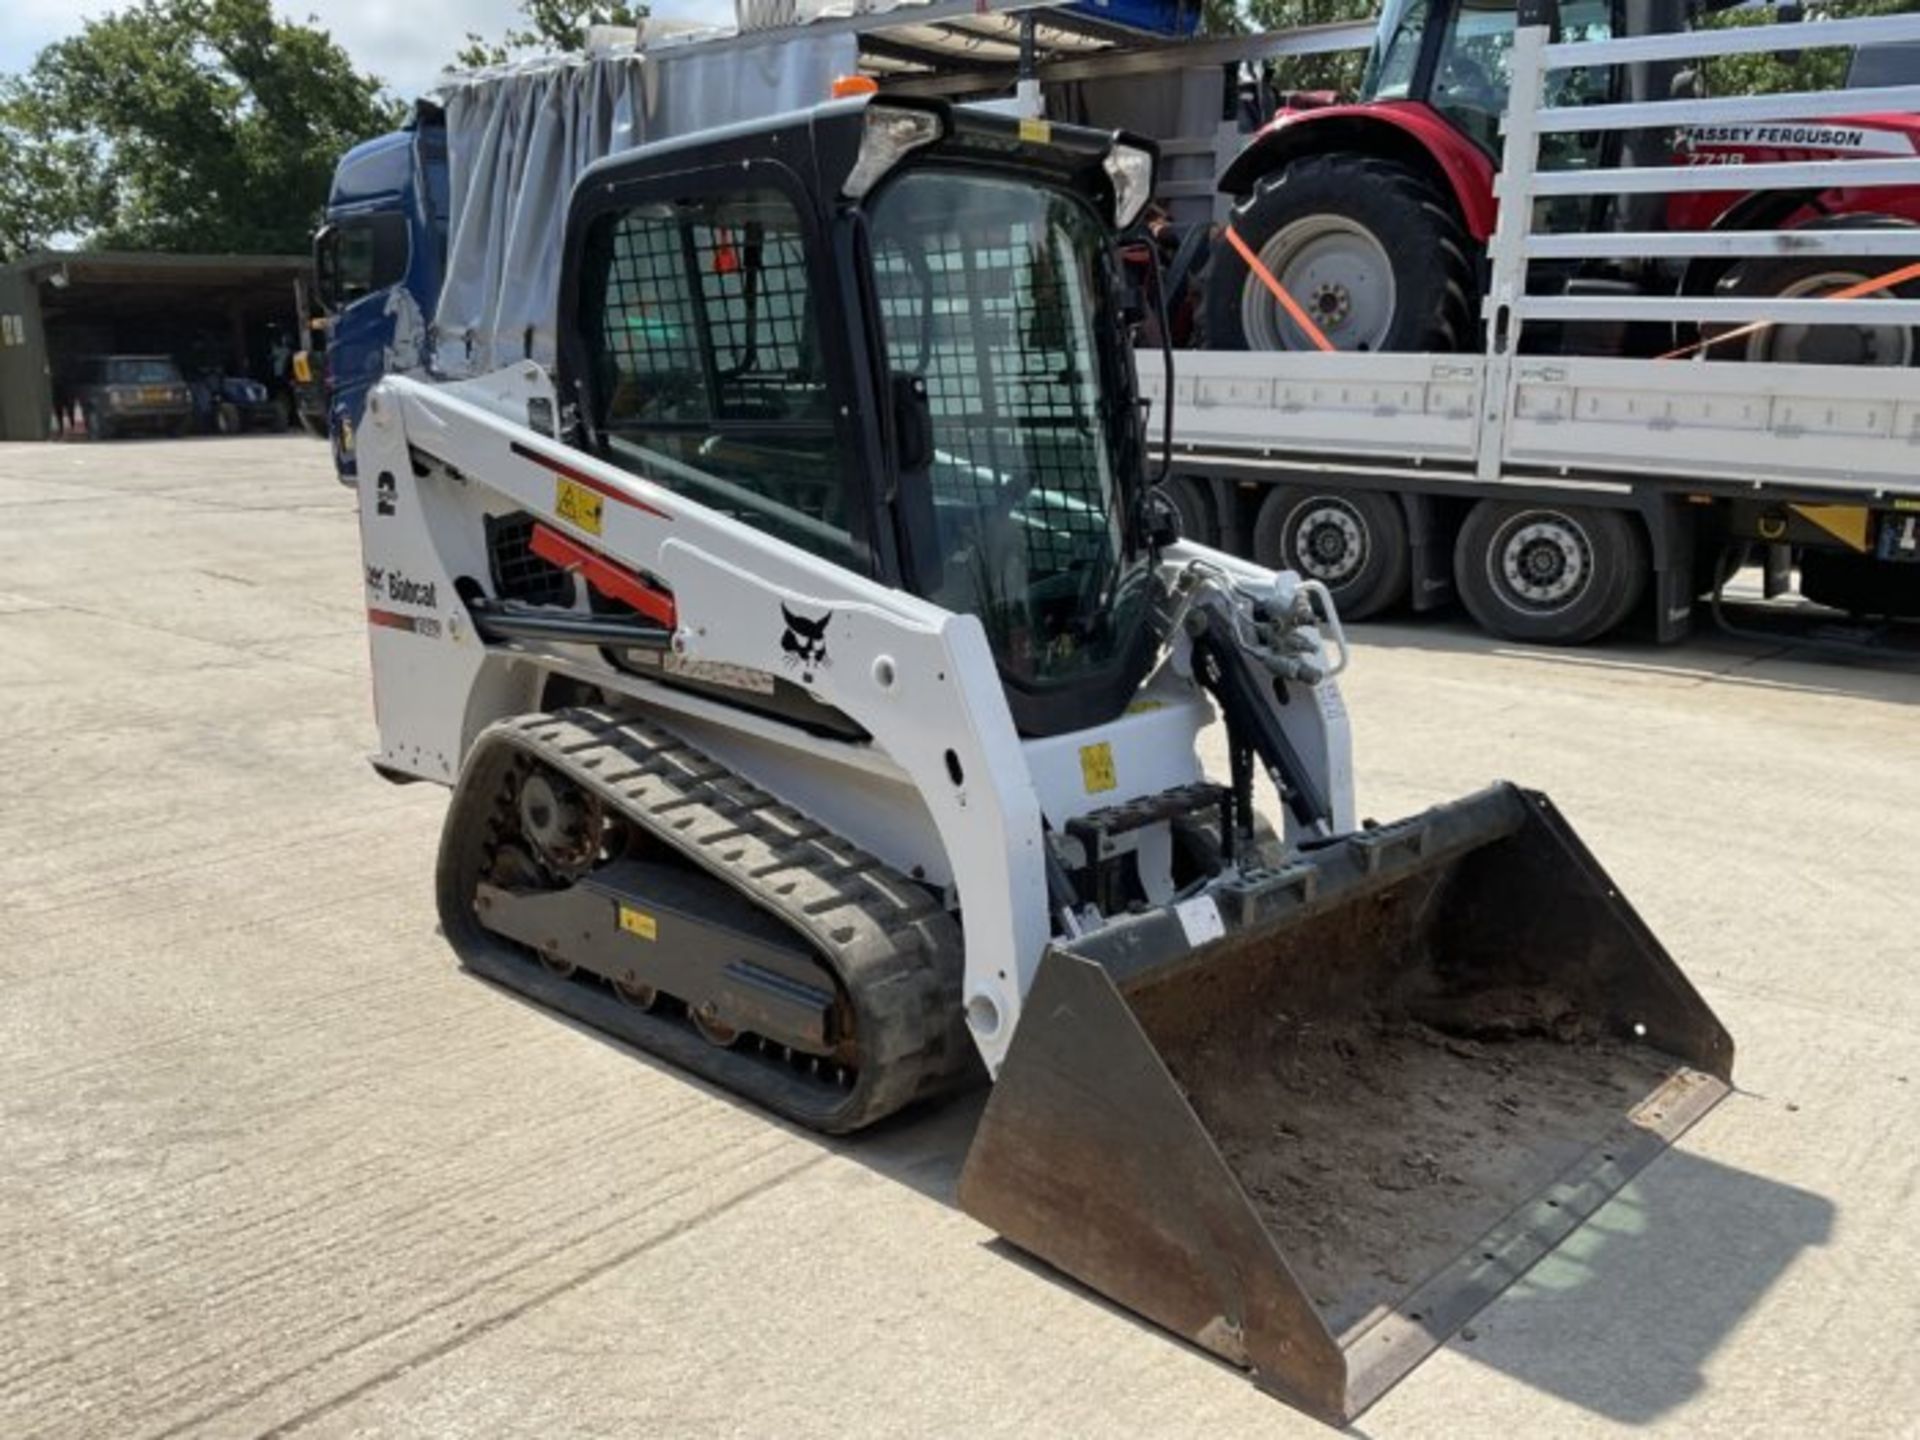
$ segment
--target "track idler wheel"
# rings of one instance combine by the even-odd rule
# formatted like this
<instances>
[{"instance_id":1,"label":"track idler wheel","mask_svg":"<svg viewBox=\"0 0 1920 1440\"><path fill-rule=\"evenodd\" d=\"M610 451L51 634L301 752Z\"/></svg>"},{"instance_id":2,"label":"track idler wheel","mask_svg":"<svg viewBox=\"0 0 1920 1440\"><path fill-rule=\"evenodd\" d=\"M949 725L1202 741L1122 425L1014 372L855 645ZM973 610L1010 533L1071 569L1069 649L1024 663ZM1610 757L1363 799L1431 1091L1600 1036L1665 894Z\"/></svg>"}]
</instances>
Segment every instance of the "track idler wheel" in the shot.
<instances>
[{"instance_id":1,"label":"track idler wheel","mask_svg":"<svg viewBox=\"0 0 1920 1440\"><path fill-rule=\"evenodd\" d=\"M695 1029L708 1043L722 1049L728 1049L734 1046L740 1038L741 1030L724 1022L716 1002L709 1001L688 1010Z\"/></svg>"},{"instance_id":2,"label":"track idler wheel","mask_svg":"<svg viewBox=\"0 0 1920 1440\"><path fill-rule=\"evenodd\" d=\"M627 1006L642 1011L651 1011L658 1002L659 993L656 987L640 982L636 972L630 970L609 982L617 998Z\"/></svg>"},{"instance_id":3,"label":"track idler wheel","mask_svg":"<svg viewBox=\"0 0 1920 1440\"><path fill-rule=\"evenodd\" d=\"M548 868L562 879L574 879L588 871L600 853L604 821L600 799L550 771L535 770L522 780L516 805L522 834Z\"/></svg>"}]
</instances>

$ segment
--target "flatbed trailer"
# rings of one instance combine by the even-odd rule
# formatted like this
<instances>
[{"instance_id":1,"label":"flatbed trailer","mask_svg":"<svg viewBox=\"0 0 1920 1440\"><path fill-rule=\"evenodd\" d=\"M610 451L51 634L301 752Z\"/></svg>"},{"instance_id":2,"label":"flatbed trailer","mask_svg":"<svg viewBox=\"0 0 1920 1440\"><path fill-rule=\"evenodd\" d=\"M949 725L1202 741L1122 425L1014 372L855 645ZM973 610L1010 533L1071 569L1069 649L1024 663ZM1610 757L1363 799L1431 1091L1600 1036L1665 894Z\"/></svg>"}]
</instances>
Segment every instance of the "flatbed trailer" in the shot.
<instances>
[{"instance_id":1,"label":"flatbed trailer","mask_svg":"<svg viewBox=\"0 0 1920 1440\"><path fill-rule=\"evenodd\" d=\"M1497 194L1501 205L1480 266L1482 345L1464 353L1339 353L1179 349L1173 354L1169 493L1195 537L1267 563L1312 569L1312 554L1280 553L1264 516L1318 506L1333 542L1398 549L1411 609L1447 607L1483 571L1495 577L1468 605L1496 633L1552 643L1594 639L1630 616L1664 642L1687 634L1697 604L1745 560L1764 563L1769 595L1785 589L1796 566L1813 597L1854 612L1920 615L1920 377L1913 368L1730 361L1700 337L1726 328L1830 322L1905 327L1920 341L1919 228L1782 229L1791 198L1848 189L1902 192L1893 212L1909 211L1920 168L1892 127L1851 155L1750 164L1738 153L1552 171L1541 163L1542 137L1660 131L1700 135L1836 128L1866 112L1899 123L1920 101L1920 15L1556 42L1556 7L1530 0L1517 11ZM1210 225L1216 250L1234 204L1229 177L1264 114L1231 89L1205 91L1224 66L1357 48L1374 38L1371 26L1324 26L1254 36L1142 39L1074 54L1036 48L1011 61L1008 37L1050 12L1003 15L1001 53L954 52L925 31L912 48L880 35L862 37L862 65L887 91L968 96L1027 80L1030 99L1092 106L1154 135L1163 153L1158 198L1178 229ZM1556 75L1840 46L1877 59L1863 89L1551 105ZM1566 275L1629 255L1700 273L1741 258L1837 255L1904 278L1897 299L1734 298L1689 287L1670 297L1564 285ZM1505 612L1491 595L1524 530L1536 557L1556 551L1614 575L1619 620L1586 608ZM1742 197L1714 227L1690 231L1534 228L1538 203L1607 195L1682 195L1708 208L1731 191ZM1669 359L1581 353L1583 339L1624 328L1673 336ZM1130 111L1124 87L1168 84L1174 72L1189 82L1171 126ZM1141 356L1142 388L1158 403L1168 392L1160 356ZM1316 576L1339 588L1338 560Z\"/></svg>"},{"instance_id":2,"label":"flatbed trailer","mask_svg":"<svg viewBox=\"0 0 1920 1440\"><path fill-rule=\"evenodd\" d=\"M1920 328L1920 299L1784 299L1555 293L1528 282L1534 263L1609 257L1871 256L1877 272L1911 276L1920 257L1920 228L1543 233L1535 229L1536 201L1608 193L1799 192L1920 185L1920 158L1546 171L1539 167L1540 137L1564 131L1719 125L1858 112L1861 94L1845 91L1556 108L1547 102L1554 73L1657 59L1835 45L1911 45L1920 40L1920 15L1561 44L1524 6L1511 53L1512 86L1499 179L1500 218L1488 246L1482 351L1447 354L1177 351L1172 358L1171 491L1187 525L1205 540L1253 556L1270 547L1257 522L1275 486L1363 527L1384 499L1400 517L1413 610L1447 606L1480 567L1495 577L1515 564L1516 525L1596 568L1638 569L1652 603L1632 606L1663 642L1686 634L1698 599L1716 589L1743 558L1764 560L1772 594L1795 563L1820 575L1815 598L1859 613L1920 615L1920 372L1908 367L1729 362L1696 341L1666 359L1529 352L1530 327L1665 326L1678 338L1734 327L1836 323ZM1507 637L1553 642L1597 638L1594 615L1512 614L1487 625ZM1142 363L1143 386L1158 403L1168 391L1165 368ZM1875 93L1913 106L1920 87ZM1512 524L1473 524L1497 508ZM1625 516L1626 529L1593 517Z\"/></svg>"}]
</instances>

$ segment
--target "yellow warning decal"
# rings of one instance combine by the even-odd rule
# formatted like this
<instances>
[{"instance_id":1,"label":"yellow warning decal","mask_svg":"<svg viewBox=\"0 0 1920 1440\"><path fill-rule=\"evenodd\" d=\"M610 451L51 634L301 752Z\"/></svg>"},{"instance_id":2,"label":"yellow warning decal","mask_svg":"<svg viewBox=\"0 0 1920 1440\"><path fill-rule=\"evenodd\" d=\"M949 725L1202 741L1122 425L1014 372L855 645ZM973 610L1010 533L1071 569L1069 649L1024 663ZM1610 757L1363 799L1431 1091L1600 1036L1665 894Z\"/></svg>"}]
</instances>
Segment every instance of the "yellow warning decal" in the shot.
<instances>
[{"instance_id":1,"label":"yellow warning decal","mask_svg":"<svg viewBox=\"0 0 1920 1440\"><path fill-rule=\"evenodd\" d=\"M555 511L560 518L591 534L598 535L602 533L602 497L587 487L564 477L556 477Z\"/></svg>"},{"instance_id":2,"label":"yellow warning decal","mask_svg":"<svg viewBox=\"0 0 1920 1440\"><path fill-rule=\"evenodd\" d=\"M619 908L619 925L621 930L649 941L657 940L657 923L655 917L638 909L622 904Z\"/></svg>"},{"instance_id":3,"label":"yellow warning decal","mask_svg":"<svg viewBox=\"0 0 1920 1440\"><path fill-rule=\"evenodd\" d=\"M1140 699L1129 704L1123 712L1127 715L1135 715L1153 713L1165 708L1165 702L1155 699Z\"/></svg>"},{"instance_id":4,"label":"yellow warning decal","mask_svg":"<svg viewBox=\"0 0 1920 1440\"><path fill-rule=\"evenodd\" d=\"M1022 118L1019 122L1018 136L1023 143L1044 144L1051 144L1051 130L1050 123L1042 119L1032 118Z\"/></svg>"},{"instance_id":5,"label":"yellow warning decal","mask_svg":"<svg viewBox=\"0 0 1920 1440\"><path fill-rule=\"evenodd\" d=\"M1793 505L1792 509L1803 518L1824 530L1857 551L1865 552L1868 547L1869 511L1866 507L1838 505Z\"/></svg>"},{"instance_id":6,"label":"yellow warning decal","mask_svg":"<svg viewBox=\"0 0 1920 1440\"><path fill-rule=\"evenodd\" d=\"M1079 755L1085 789L1088 794L1095 794L1116 789L1117 779L1111 745L1107 742L1100 742L1080 748Z\"/></svg>"}]
</instances>

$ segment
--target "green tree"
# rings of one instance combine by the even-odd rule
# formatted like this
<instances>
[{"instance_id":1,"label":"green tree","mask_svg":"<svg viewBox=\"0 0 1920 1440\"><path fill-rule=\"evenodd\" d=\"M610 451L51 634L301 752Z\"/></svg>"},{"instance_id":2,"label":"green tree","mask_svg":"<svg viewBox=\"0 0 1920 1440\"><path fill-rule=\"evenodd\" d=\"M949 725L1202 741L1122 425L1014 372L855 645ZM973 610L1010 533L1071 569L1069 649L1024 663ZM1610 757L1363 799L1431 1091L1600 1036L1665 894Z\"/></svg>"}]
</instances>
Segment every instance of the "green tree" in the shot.
<instances>
[{"instance_id":1,"label":"green tree","mask_svg":"<svg viewBox=\"0 0 1920 1440\"><path fill-rule=\"evenodd\" d=\"M405 110L384 96L378 79L359 73L326 30L276 18L269 0L144 0L133 7L85 22L77 35L44 48L26 75L0 83L0 244L23 250L61 235L91 247L286 253L303 251L322 210L334 163L352 144L399 124Z\"/></svg>"},{"instance_id":2,"label":"green tree","mask_svg":"<svg viewBox=\"0 0 1920 1440\"><path fill-rule=\"evenodd\" d=\"M473 69L503 64L528 53L566 53L584 50L589 29L596 25L635 27L650 13L647 4L617 0L520 0L520 10L526 21L524 28L510 29L498 43L471 32L455 61L460 68Z\"/></svg>"},{"instance_id":3,"label":"green tree","mask_svg":"<svg viewBox=\"0 0 1920 1440\"><path fill-rule=\"evenodd\" d=\"M1357 94L1366 56L1364 49L1312 55L1277 57L1271 64L1271 80L1276 90L1328 90L1348 96ZM1371 20L1380 7L1376 0L1248 0L1246 11L1256 31L1281 31L1313 26Z\"/></svg>"}]
</instances>

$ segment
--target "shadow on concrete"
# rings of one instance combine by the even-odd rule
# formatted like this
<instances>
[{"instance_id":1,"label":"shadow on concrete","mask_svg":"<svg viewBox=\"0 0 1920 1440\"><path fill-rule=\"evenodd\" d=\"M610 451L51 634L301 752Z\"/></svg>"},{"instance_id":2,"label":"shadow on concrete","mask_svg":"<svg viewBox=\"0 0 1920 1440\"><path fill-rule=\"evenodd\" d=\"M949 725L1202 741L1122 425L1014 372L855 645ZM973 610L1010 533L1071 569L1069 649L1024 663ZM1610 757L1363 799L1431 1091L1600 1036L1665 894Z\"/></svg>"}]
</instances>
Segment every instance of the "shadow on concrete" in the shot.
<instances>
[{"instance_id":1,"label":"shadow on concrete","mask_svg":"<svg viewBox=\"0 0 1920 1440\"><path fill-rule=\"evenodd\" d=\"M1492 656L1531 662L1546 671L1660 675L1710 685L1818 695L1839 695L1899 704L1920 704L1920 624L1896 624L1897 642L1872 655L1815 648L1787 636L1781 612L1735 606L1743 624L1780 626L1782 636L1729 636L1702 619L1691 638L1664 647L1627 631L1585 647L1553 647L1510 642L1484 633L1460 612L1448 611L1414 617L1401 615L1350 625L1351 636L1358 647Z\"/></svg>"},{"instance_id":2,"label":"shadow on concrete","mask_svg":"<svg viewBox=\"0 0 1920 1440\"><path fill-rule=\"evenodd\" d=\"M1547 1393L1624 1424L1646 1424L1665 1415L1703 1391L1708 1360L1806 1250L1831 1241L1837 1209L1821 1195L1729 1167L1683 1149L1664 1154L1454 1338L1451 1349Z\"/></svg>"},{"instance_id":3,"label":"shadow on concrete","mask_svg":"<svg viewBox=\"0 0 1920 1440\"><path fill-rule=\"evenodd\" d=\"M1452 1351L1613 1421L1648 1424L1687 1403L1706 1387L1706 1364L1806 1250L1830 1243L1835 1227L1836 1207L1822 1196L1676 1148L1668 1150L1486 1308L1466 1321L1447 1344ZM899 1117L869 1139L830 1143L836 1152L948 1205L984 1096L975 1094L928 1114ZM1232 1366L1153 1325L996 1236L985 1243L1001 1257L1238 1375ZM1402 1384L1418 1385L1418 1368ZM1365 1415L1348 1433L1363 1433ZM1736 1094L1726 1104L1749 1103Z\"/></svg>"},{"instance_id":4,"label":"shadow on concrete","mask_svg":"<svg viewBox=\"0 0 1920 1440\"><path fill-rule=\"evenodd\" d=\"M1662 1153L1576 1230L1447 1338L1436 1333L1455 1352L1603 1417L1627 1424L1649 1424L1703 1391L1706 1363L1805 1251L1830 1241L1836 1208L1824 1197L1674 1147ZM826 1138L780 1120L743 1099L507 988L487 982L495 990L804 1141L952 1208L959 1176L988 1095L984 1085L945 1102L909 1109L852 1138ZM982 1239L996 1254L1174 1345L1183 1341L996 1236ZM1240 1372L1207 1352L1186 1347L1236 1377ZM1724 1105L1756 1104L1736 1092Z\"/></svg>"}]
</instances>

